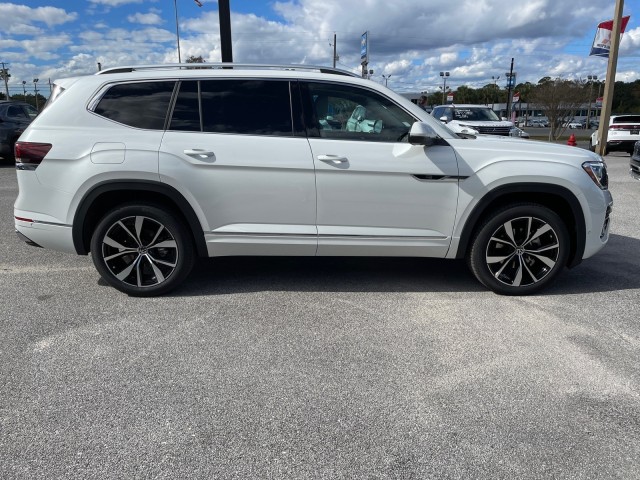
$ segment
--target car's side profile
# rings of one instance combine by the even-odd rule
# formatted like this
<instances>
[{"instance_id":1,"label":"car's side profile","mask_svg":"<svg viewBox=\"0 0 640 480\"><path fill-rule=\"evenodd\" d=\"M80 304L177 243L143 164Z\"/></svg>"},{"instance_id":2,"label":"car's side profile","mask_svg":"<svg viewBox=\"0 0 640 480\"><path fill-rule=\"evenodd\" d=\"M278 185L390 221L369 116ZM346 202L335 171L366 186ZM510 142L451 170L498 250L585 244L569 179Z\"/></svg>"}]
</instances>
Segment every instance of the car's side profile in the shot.
<instances>
[{"instance_id":1,"label":"car's side profile","mask_svg":"<svg viewBox=\"0 0 640 480\"><path fill-rule=\"evenodd\" d=\"M246 255L359 256L406 256L466 259L478 280L496 293L531 294L545 287L567 266L572 268L607 244L612 199L607 187L606 166L600 157L585 150L506 137L458 135L406 99L380 85L335 70L312 67L272 67L199 65L197 70L165 65L108 70L96 75L58 81L47 106L15 145L19 192L14 211L16 231L23 240L42 247L91 256L101 276L115 288L132 295L160 295L178 286L187 277L197 257Z\"/></svg>"}]
</instances>

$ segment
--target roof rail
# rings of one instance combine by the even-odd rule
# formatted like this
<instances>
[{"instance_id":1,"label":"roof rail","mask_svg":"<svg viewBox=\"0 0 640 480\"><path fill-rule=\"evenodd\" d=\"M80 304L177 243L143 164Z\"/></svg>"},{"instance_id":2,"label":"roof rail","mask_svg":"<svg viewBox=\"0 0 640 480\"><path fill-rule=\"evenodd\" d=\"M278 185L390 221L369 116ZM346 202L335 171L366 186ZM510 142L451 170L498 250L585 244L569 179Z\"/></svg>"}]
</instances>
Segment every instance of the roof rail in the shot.
<instances>
[{"instance_id":1,"label":"roof rail","mask_svg":"<svg viewBox=\"0 0 640 480\"><path fill-rule=\"evenodd\" d=\"M303 71L316 71L323 73L359 77L359 76L351 72L345 70L329 67L296 64L295 65L250 64L232 63L190 63L168 64L145 65L129 66L107 68L96 73L98 75L117 73L125 73L137 71L153 70L198 69L263 69L280 70Z\"/></svg>"}]
</instances>

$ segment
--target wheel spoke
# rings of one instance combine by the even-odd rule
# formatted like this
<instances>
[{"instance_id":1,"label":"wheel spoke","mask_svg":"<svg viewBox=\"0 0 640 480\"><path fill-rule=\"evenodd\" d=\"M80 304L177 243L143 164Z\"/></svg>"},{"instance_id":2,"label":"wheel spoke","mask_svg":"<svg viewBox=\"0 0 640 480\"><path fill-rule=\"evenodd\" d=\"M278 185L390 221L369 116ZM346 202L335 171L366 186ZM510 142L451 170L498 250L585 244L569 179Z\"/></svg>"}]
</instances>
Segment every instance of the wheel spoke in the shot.
<instances>
[{"instance_id":1,"label":"wheel spoke","mask_svg":"<svg viewBox=\"0 0 640 480\"><path fill-rule=\"evenodd\" d=\"M543 256L531 253L527 254L537 259L542 262L550 268L553 268L556 264L556 263L553 259Z\"/></svg>"},{"instance_id":2,"label":"wheel spoke","mask_svg":"<svg viewBox=\"0 0 640 480\"><path fill-rule=\"evenodd\" d=\"M503 225L505 232L510 239L513 245L517 245L514 235L513 227L510 220Z\"/></svg>"},{"instance_id":3,"label":"wheel spoke","mask_svg":"<svg viewBox=\"0 0 640 480\"><path fill-rule=\"evenodd\" d=\"M133 252L136 252L136 249L127 249L124 251L122 251L104 258L105 261L109 261L122 256L125 255L129 254Z\"/></svg>"},{"instance_id":4,"label":"wheel spoke","mask_svg":"<svg viewBox=\"0 0 640 480\"><path fill-rule=\"evenodd\" d=\"M525 245L529 243L545 233L546 233L552 230L551 226L547 224L545 224L535 232L535 234L527 240L524 244Z\"/></svg>"},{"instance_id":5,"label":"wheel spoke","mask_svg":"<svg viewBox=\"0 0 640 480\"><path fill-rule=\"evenodd\" d=\"M109 246L117 249L121 251L133 251L136 249L131 249L127 247L124 246L115 240L107 236L105 236L103 240L103 243Z\"/></svg>"},{"instance_id":6,"label":"wheel spoke","mask_svg":"<svg viewBox=\"0 0 640 480\"><path fill-rule=\"evenodd\" d=\"M139 263L140 256L139 255L136 259L123 270L118 274L116 274L116 278L117 278L122 281L129 276L131 272Z\"/></svg>"},{"instance_id":7,"label":"wheel spoke","mask_svg":"<svg viewBox=\"0 0 640 480\"><path fill-rule=\"evenodd\" d=\"M155 258L151 254L147 254L152 263L156 262L155 263L163 265L170 267L175 268L177 264L177 262L169 262Z\"/></svg>"},{"instance_id":8,"label":"wheel spoke","mask_svg":"<svg viewBox=\"0 0 640 480\"><path fill-rule=\"evenodd\" d=\"M140 242L136 237L122 222L123 221L118 221L117 224L126 232L131 236L138 246L142 246Z\"/></svg>"},{"instance_id":9,"label":"wheel spoke","mask_svg":"<svg viewBox=\"0 0 640 480\"><path fill-rule=\"evenodd\" d=\"M135 231L139 246L144 246L142 240L141 241L142 235L141 237L142 228L144 220L144 217L138 216L137 216L135 220Z\"/></svg>"},{"instance_id":10,"label":"wheel spoke","mask_svg":"<svg viewBox=\"0 0 640 480\"><path fill-rule=\"evenodd\" d=\"M151 244L148 248L154 248L152 249L161 248L172 248L176 249L177 248L177 244L175 240L166 240L164 241L159 243L155 245Z\"/></svg>"},{"instance_id":11,"label":"wheel spoke","mask_svg":"<svg viewBox=\"0 0 640 480\"><path fill-rule=\"evenodd\" d=\"M515 254L516 253L511 253L511 254L504 256L487 256L486 259L487 263L491 264L496 263L501 263L501 262L510 260Z\"/></svg>"},{"instance_id":12,"label":"wheel spoke","mask_svg":"<svg viewBox=\"0 0 640 480\"><path fill-rule=\"evenodd\" d=\"M508 245L514 248L514 249L518 247L514 244L514 243L506 241L506 240L495 237L491 237L490 241L492 241Z\"/></svg>"},{"instance_id":13,"label":"wheel spoke","mask_svg":"<svg viewBox=\"0 0 640 480\"><path fill-rule=\"evenodd\" d=\"M520 286L522 281L523 275L523 264L522 259L519 255L518 257L518 261L519 265L515 278L512 283L513 286Z\"/></svg>"},{"instance_id":14,"label":"wheel spoke","mask_svg":"<svg viewBox=\"0 0 640 480\"><path fill-rule=\"evenodd\" d=\"M159 228L154 237L149 244L149 248L150 247L154 246L155 241L157 240L160 234L164 229L164 226L160 224L159 227Z\"/></svg>"},{"instance_id":15,"label":"wheel spoke","mask_svg":"<svg viewBox=\"0 0 640 480\"><path fill-rule=\"evenodd\" d=\"M531 249L525 249L525 253L533 253L531 254L539 253L559 248L559 244L555 242L555 244L538 249L533 250Z\"/></svg>"},{"instance_id":16,"label":"wheel spoke","mask_svg":"<svg viewBox=\"0 0 640 480\"><path fill-rule=\"evenodd\" d=\"M153 258L151 256L147 255L146 257L154 272L154 274L156 278L156 283L160 283L164 281L165 279L164 275L163 274L160 270L155 263Z\"/></svg>"}]
</instances>

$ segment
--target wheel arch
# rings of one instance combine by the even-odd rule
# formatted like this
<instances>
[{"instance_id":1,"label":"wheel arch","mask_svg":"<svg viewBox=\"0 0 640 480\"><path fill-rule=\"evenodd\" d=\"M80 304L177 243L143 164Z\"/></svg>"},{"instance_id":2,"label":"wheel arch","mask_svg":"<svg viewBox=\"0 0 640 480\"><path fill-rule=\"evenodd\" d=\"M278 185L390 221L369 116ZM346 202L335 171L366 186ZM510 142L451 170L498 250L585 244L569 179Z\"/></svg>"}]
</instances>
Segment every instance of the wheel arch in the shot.
<instances>
[{"instance_id":1,"label":"wheel arch","mask_svg":"<svg viewBox=\"0 0 640 480\"><path fill-rule=\"evenodd\" d=\"M462 259L467 255L474 235L483 222L484 218L497 208L512 203L524 202L531 203L538 203L552 210L562 218L566 225L569 232L571 246L567 266L571 268L576 266L581 262L585 247L586 227L584 214L578 199L570 190L562 186L557 185L533 183L516 183L498 187L485 194L472 211L466 221L461 234L455 258Z\"/></svg>"},{"instance_id":2,"label":"wheel arch","mask_svg":"<svg viewBox=\"0 0 640 480\"><path fill-rule=\"evenodd\" d=\"M86 193L80 201L75 213L72 225L72 235L75 251L81 255L87 255L90 250L91 235L96 225L104 215L118 205L134 202L150 202L170 209L184 221L192 237L197 255L203 257L207 257L207 249L201 224L193 208L180 192L168 185L146 180L118 180L99 183Z\"/></svg>"}]
</instances>

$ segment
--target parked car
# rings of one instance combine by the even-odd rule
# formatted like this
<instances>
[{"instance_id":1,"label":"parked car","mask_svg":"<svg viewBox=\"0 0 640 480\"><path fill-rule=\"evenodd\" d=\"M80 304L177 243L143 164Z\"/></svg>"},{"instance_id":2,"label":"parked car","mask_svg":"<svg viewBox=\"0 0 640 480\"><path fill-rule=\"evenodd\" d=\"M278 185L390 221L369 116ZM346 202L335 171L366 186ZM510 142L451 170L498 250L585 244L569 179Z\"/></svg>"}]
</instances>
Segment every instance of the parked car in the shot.
<instances>
[{"instance_id":1,"label":"parked car","mask_svg":"<svg viewBox=\"0 0 640 480\"><path fill-rule=\"evenodd\" d=\"M582 126L581 122L573 120L573 121L568 122L563 125L564 127L568 127L570 129L581 129L582 127Z\"/></svg>"},{"instance_id":2,"label":"parked car","mask_svg":"<svg viewBox=\"0 0 640 480\"><path fill-rule=\"evenodd\" d=\"M432 112L432 116L444 123L453 131L459 133L465 133L509 136L511 130L514 126L513 122L501 120L498 116L490 107L483 105L469 105L462 104L458 105L443 105L435 107Z\"/></svg>"},{"instance_id":3,"label":"parked car","mask_svg":"<svg viewBox=\"0 0 640 480\"><path fill-rule=\"evenodd\" d=\"M517 127L513 127L510 131L509 134L510 136L515 137L526 138L530 138L530 134L525 131Z\"/></svg>"},{"instance_id":4,"label":"parked car","mask_svg":"<svg viewBox=\"0 0 640 480\"><path fill-rule=\"evenodd\" d=\"M533 119L529 121L529 126L539 128L548 128L549 124L547 120L545 119Z\"/></svg>"},{"instance_id":5,"label":"parked car","mask_svg":"<svg viewBox=\"0 0 640 480\"><path fill-rule=\"evenodd\" d=\"M610 119L607 139L607 143L605 151L606 153L618 151L622 151L631 154L633 153L635 142L640 140L640 114L626 114L622 115L611 115ZM591 135L589 149L594 151L599 142L597 130Z\"/></svg>"},{"instance_id":6,"label":"parked car","mask_svg":"<svg viewBox=\"0 0 640 480\"><path fill-rule=\"evenodd\" d=\"M549 285L567 267L574 267L603 248L608 241L612 198L607 186L607 168L602 158L586 150L504 136L458 134L404 98L383 86L340 70L306 66L201 65L196 69L184 69L182 64L107 69L94 75L57 80L46 107L16 142L16 164L19 193L14 206L14 221L18 236L29 244L60 251L92 256L96 268L106 283L133 296L157 296L183 284L198 257L253 255L317 256L406 256L466 259L479 282L499 294L531 294Z\"/></svg>"},{"instance_id":7,"label":"parked car","mask_svg":"<svg viewBox=\"0 0 640 480\"><path fill-rule=\"evenodd\" d=\"M634 150L631 156L630 163L630 173L633 178L640 180L640 141L637 141L634 146Z\"/></svg>"},{"instance_id":8,"label":"parked car","mask_svg":"<svg viewBox=\"0 0 640 480\"><path fill-rule=\"evenodd\" d=\"M37 110L28 103L8 100L0 100L0 157L7 161L14 161L14 144L25 129L37 115Z\"/></svg>"},{"instance_id":9,"label":"parked car","mask_svg":"<svg viewBox=\"0 0 640 480\"><path fill-rule=\"evenodd\" d=\"M581 121L581 128L586 129L598 128L599 126L599 120L595 119L590 120L588 125L587 127L587 122L586 118Z\"/></svg>"}]
</instances>

